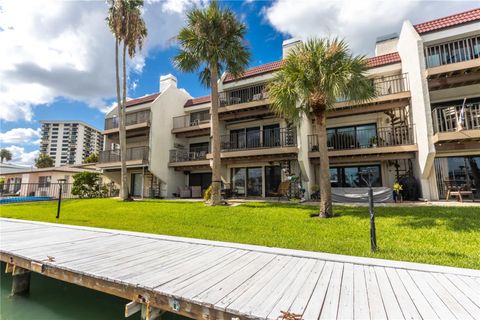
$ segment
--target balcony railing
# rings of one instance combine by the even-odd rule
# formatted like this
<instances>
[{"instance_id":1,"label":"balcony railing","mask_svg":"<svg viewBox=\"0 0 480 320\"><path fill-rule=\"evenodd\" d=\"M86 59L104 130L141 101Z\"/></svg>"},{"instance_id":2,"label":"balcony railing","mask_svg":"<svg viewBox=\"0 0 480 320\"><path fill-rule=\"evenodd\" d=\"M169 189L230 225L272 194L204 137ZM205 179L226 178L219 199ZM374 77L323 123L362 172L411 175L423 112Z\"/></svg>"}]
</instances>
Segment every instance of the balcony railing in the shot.
<instances>
[{"instance_id":1,"label":"balcony railing","mask_svg":"<svg viewBox=\"0 0 480 320\"><path fill-rule=\"evenodd\" d=\"M480 57L480 36L475 36L453 41L446 42L426 47L425 50L426 64L428 69L429 68L472 60Z\"/></svg>"},{"instance_id":2,"label":"balcony railing","mask_svg":"<svg viewBox=\"0 0 480 320\"><path fill-rule=\"evenodd\" d=\"M177 162L190 161L205 160L208 152L208 149L200 148L198 149L193 149L189 151L188 150L174 149L170 150L170 162L173 163Z\"/></svg>"},{"instance_id":3,"label":"balcony railing","mask_svg":"<svg viewBox=\"0 0 480 320\"><path fill-rule=\"evenodd\" d=\"M139 160L147 161L149 154L149 147L134 147L132 148L127 148L126 161ZM101 163L120 162L120 150L106 150L99 153L99 162Z\"/></svg>"},{"instance_id":4,"label":"balcony railing","mask_svg":"<svg viewBox=\"0 0 480 320\"><path fill-rule=\"evenodd\" d=\"M150 111L148 110L137 111L139 112L127 113L126 115L125 122L126 126L137 124L141 123L150 122ZM118 128L119 126L119 118L117 117L113 117L109 118L105 118L105 130Z\"/></svg>"},{"instance_id":5,"label":"balcony railing","mask_svg":"<svg viewBox=\"0 0 480 320\"><path fill-rule=\"evenodd\" d=\"M221 135L221 147L222 151L233 151L254 149L267 148L289 147L293 147L297 145L296 130L293 128L280 128L276 129L259 130L237 133L231 133L228 135Z\"/></svg>"},{"instance_id":6,"label":"balcony railing","mask_svg":"<svg viewBox=\"0 0 480 320\"><path fill-rule=\"evenodd\" d=\"M432 112L432 118L435 133L440 132L453 132L459 130L461 125L462 128L467 130L476 129L480 129L480 103L471 104L466 104L462 113L462 105L457 105L445 107L437 107Z\"/></svg>"},{"instance_id":7,"label":"balcony railing","mask_svg":"<svg viewBox=\"0 0 480 320\"><path fill-rule=\"evenodd\" d=\"M409 91L408 73L403 74L395 75L377 78L371 80L377 97ZM349 101L349 99L340 97L341 98L337 98L337 103Z\"/></svg>"},{"instance_id":8,"label":"balcony railing","mask_svg":"<svg viewBox=\"0 0 480 320\"><path fill-rule=\"evenodd\" d=\"M392 127L388 127L372 129L367 129L353 130L349 132L343 132L327 133L327 144L328 150L341 150L367 148L383 147L414 144L415 143L413 126L396 126ZM319 152L318 136L315 134L308 136L308 144L310 152Z\"/></svg>"},{"instance_id":9,"label":"balcony railing","mask_svg":"<svg viewBox=\"0 0 480 320\"><path fill-rule=\"evenodd\" d=\"M262 85L258 85L240 89L230 91L220 92L219 95L220 105L221 107L226 106L244 103L262 100L268 98L267 91L266 93L265 85L261 84Z\"/></svg>"},{"instance_id":10,"label":"balcony railing","mask_svg":"<svg viewBox=\"0 0 480 320\"><path fill-rule=\"evenodd\" d=\"M194 113L187 115L174 117L173 120L173 128L175 129L192 127L197 126L201 124L208 123L210 120L210 116L209 112L204 112L200 113Z\"/></svg>"}]
</instances>

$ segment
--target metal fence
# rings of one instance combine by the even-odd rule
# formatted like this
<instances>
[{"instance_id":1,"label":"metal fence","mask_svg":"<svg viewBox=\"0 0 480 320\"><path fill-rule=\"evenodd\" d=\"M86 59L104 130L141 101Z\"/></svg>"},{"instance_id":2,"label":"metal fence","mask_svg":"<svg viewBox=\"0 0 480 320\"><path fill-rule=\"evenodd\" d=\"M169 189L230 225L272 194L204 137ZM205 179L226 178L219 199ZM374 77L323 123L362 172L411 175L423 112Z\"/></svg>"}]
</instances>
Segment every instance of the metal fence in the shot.
<instances>
[{"instance_id":1,"label":"metal fence","mask_svg":"<svg viewBox=\"0 0 480 320\"><path fill-rule=\"evenodd\" d=\"M480 103L475 103L471 104L466 104L464 109L462 105L456 105L444 107L438 107L432 110L432 118L435 133L440 132L453 132L458 130L460 125L466 130L475 129L480 129ZM463 115L462 112L462 107L463 109Z\"/></svg>"},{"instance_id":2,"label":"metal fence","mask_svg":"<svg viewBox=\"0 0 480 320\"><path fill-rule=\"evenodd\" d=\"M404 74L388 76L385 77L372 79L372 83L375 90L376 96L382 96L409 91L408 73L404 73Z\"/></svg>"},{"instance_id":3,"label":"metal fence","mask_svg":"<svg viewBox=\"0 0 480 320\"><path fill-rule=\"evenodd\" d=\"M173 118L173 127L174 129L191 127L200 125L201 124L205 123L209 123L210 119L210 115L209 111L204 111L206 112L197 112L182 116L178 116Z\"/></svg>"},{"instance_id":4,"label":"metal fence","mask_svg":"<svg viewBox=\"0 0 480 320\"><path fill-rule=\"evenodd\" d=\"M225 106L243 103L262 100L268 98L264 83L260 85L257 85L235 90L222 92L219 93L220 106Z\"/></svg>"},{"instance_id":5,"label":"metal fence","mask_svg":"<svg viewBox=\"0 0 480 320\"><path fill-rule=\"evenodd\" d=\"M60 192L60 185L61 187L61 193L62 199L68 199L79 198L79 196L72 193L73 183L44 182L42 183L10 183L0 184L0 203L4 203L28 201L53 200L58 199ZM119 191L111 182L110 184L100 185L100 192L94 197L113 197L118 196Z\"/></svg>"},{"instance_id":6,"label":"metal fence","mask_svg":"<svg viewBox=\"0 0 480 320\"><path fill-rule=\"evenodd\" d=\"M327 146L329 150L339 150L365 148L382 147L402 145L409 145L415 143L413 126L396 126L394 127L387 127L372 129L351 130L351 131L327 133ZM315 152L319 151L318 136L316 134L308 136L309 152Z\"/></svg>"},{"instance_id":7,"label":"metal fence","mask_svg":"<svg viewBox=\"0 0 480 320\"><path fill-rule=\"evenodd\" d=\"M480 36L475 36L429 46L425 47L425 55L427 68L434 67L476 59L480 57Z\"/></svg>"},{"instance_id":8,"label":"metal fence","mask_svg":"<svg viewBox=\"0 0 480 320\"><path fill-rule=\"evenodd\" d=\"M125 125L127 126L142 123L149 123L150 121L150 110L143 110L137 112L127 113L125 117ZM113 117L109 118L105 118L105 130L117 128L119 127L119 118L117 117Z\"/></svg>"},{"instance_id":9,"label":"metal fence","mask_svg":"<svg viewBox=\"0 0 480 320\"><path fill-rule=\"evenodd\" d=\"M171 163L178 162L188 161L205 160L208 153L208 150L190 150L192 151L177 149L172 149L171 151L170 149L170 154L169 158Z\"/></svg>"},{"instance_id":10,"label":"metal fence","mask_svg":"<svg viewBox=\"0 0 480 320\"><path fill-rule=\"evenodd\" d=\"M230 134L221 136L221 147L222 151L228 151L243 150L263 148L290 147L297 145L296 130L293 128L278 128L276 129L256 130L252 131L232 132Z\"/></svg>"},{"instance_id":11,"label":"metal fence","mask_svg":"<svg viewBox=\"0 0 480 320\"><path fill-rule=\"evenodd\" d=\"M139 160L148 161L149 151L148 147L142 146L144 147L139 147L127 148L126 161ZM101 163L120 162L120 150L104 150L99 153L99 162Z\"/></svg>"}]
</instances>

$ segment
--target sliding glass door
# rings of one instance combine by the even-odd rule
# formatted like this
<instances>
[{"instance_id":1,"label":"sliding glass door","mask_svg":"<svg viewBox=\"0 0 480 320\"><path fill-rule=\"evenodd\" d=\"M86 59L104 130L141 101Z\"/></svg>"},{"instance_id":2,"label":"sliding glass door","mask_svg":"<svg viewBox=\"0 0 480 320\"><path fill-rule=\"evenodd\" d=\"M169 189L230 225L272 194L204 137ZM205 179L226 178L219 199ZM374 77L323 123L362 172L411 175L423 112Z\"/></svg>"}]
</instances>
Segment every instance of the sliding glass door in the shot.
<instances>
[{"instance_id":1,"label":"sliding glass door","mask_svg":"<svg viewBox=\"0 0 480 320\"><path fill-rule=\"evenodd\" d=\"M265 169L265 195L266 197L273 196L278 190L278 188L281 182L281 167L279 166L266 166Z\"/></svg>"},{"instance_id":2,"label":"sliding glass door","mask_svg":"<svg viewBox=\"0 0 480 320\"><path fill-rule=\"evenodd\" d=\"M262 167L250 167L248 168L236 168L232 169L232 189L234 196L244 197L247 196L253 196L257 197L262 196L262 191L263 187L262 180Z\"/></svg>"}]
</instances>

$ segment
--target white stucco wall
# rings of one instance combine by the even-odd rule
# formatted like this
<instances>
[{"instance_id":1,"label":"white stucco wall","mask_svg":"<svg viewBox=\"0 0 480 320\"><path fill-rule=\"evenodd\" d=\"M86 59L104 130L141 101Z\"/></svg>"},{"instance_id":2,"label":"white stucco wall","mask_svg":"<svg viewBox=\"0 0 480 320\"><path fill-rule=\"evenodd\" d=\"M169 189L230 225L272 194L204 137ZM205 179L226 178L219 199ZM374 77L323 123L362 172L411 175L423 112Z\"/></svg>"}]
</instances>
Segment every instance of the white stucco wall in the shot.
<instances>
[{"instance_id":1,"label":"white stucco wall","mask_svg":"<svg viewBox=\"0 0 480 320\"><path fill-rule=\"evenodd\" d=\"M161 196L166 197L172 197L172 193L177 192L178 187L184 186L185 182L185 174L168 167L169 159L169 150L173 148L176 141L175 135L171 133L173 126L173 117L183 114L186 101L191 98L186 91L177 88L172 85L166 88L151 105L151 118L150 139L149 143L150 149L149 170L158 178L162 181L161 190Z\"/></svg>"},{"instance_id":2,"label":"white stucco wall","mask_svg":"<svg viewBox=\"0 0 480 320\"><path fill-rule=\"evenodd\" d=\"M430 106L430 101L427 80L425 74L425 60L423 50L423 41L409 21L405 21L402 28L398 45L398 51L401 57L403 72L407 72L409 77L411 96L411 109L412 119L415 126L415 130L418 148L418 152L415 164L417 176L421 184L422 196L425 199L432 199L431 185L429 179L431 178L433 165L435 154L435 147L433 141L433 129Z\"/></svg>"}]
</instances>

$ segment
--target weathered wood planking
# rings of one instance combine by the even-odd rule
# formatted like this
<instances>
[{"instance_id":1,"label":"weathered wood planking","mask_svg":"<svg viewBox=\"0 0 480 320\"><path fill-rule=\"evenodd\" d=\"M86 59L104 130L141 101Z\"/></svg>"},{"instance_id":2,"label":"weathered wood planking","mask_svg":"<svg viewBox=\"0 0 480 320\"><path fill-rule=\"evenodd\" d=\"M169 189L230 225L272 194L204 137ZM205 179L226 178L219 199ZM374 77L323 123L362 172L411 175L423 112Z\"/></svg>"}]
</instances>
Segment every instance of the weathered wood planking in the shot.
<instances>
[{"instance_id":1,"label":"weathered wood planking","mask_svg":"<svg viewBox=\"0 0 480 320\"><path fill-rule=\"evenodd\" d=\"M480 319L480 271L447 267L274 248L102 229L5 219L0 219L0 257L2 261L58 279L115 295L162 310L173 312L192 318L225 319L275 319L284 311L302 315L303 319L436 319Z\"/></svg>"}]
</instances>

